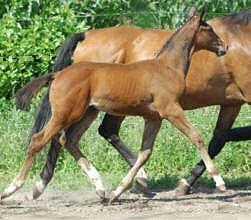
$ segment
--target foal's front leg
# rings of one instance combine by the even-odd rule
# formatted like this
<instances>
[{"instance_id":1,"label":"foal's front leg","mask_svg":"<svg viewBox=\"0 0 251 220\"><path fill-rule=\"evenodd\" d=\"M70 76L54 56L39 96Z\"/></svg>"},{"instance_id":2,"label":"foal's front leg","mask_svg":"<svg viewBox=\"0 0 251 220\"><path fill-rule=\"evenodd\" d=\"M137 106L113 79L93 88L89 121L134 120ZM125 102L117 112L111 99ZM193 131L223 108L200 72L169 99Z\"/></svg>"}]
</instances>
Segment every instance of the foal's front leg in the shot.
<instances>
[{"instance_id":1,"label":"foal's front leg","mask_svg":"<svg viewBox=\"0 0 251 220\"><path fill-rule=\"evenodd\" d=\"M183 133L185 134L198 149L201 153L202 158L205 164L208 171L212 176L215 182L216 182L216 186L220 191L224 191L226 190L224 181L223 180L216 168L212 160L209 156L206 149L200 133L190 124L186 117L184 113L184 111L178 103L171 103L165 108L160 111L161 118L162 117L166 119L167 119L174 125ZM183 185L187 185L188 188L190 186L189 185L185 179L181 179L183 180L181 181Z\"/></svg>"},{"instance_id":2,"label":"foal's front leg","mask_svg":"<svg viewBox=\"0 0 251 220\"><path fill-rule=\"evenodd\" d=\"M140 149L137 160L135 164L124 178L115 191L112 192L109 203L110 202L111 203L114 201L129 187L140 168L143 166L150 156L152 152L152 148L156 137L161 125L161 120L159 119L145 119L145 125L142 143L141 149Z\"/></svg>"}]
</instances>

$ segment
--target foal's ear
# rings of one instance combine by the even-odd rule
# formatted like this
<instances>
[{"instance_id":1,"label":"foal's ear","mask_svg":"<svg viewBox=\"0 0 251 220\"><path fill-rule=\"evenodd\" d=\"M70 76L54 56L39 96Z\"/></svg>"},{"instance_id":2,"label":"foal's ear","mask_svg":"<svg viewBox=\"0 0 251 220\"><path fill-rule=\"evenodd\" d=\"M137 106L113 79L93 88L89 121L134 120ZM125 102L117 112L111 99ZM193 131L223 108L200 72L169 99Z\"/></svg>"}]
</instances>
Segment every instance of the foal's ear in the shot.
<instances>
[{"instance_id":1,"label":"foal's ear","mask_svg":"<svg viewBox=\"0 0 251 220\"><path fill-rule=\"evenodd\" d=\"M202 20L202 19L205 13L205 7L203 7L203 8L199 14L199 16L198 16L201 22Z\"/></svg>"},{"instance_id":2,"label":"foal's ear","mask_svg":"<svg viewBox=\"0 0 251 220\"><path fill-rule=\"evenodd\" d=\"M190 19L195 16L196 12L196 10L194 6L192 6L189 13L189 19Z\"/></svg>"}]
</instances>

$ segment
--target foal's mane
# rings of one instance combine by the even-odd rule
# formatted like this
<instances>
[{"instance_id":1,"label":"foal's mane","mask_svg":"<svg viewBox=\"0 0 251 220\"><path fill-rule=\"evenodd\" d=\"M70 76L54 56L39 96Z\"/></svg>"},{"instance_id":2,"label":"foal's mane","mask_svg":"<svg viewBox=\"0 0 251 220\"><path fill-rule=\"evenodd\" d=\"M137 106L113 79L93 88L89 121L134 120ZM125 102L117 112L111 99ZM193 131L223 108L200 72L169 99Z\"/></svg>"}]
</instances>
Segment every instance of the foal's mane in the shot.
<instances>
[{"instance_id":1,"label":"foal's mane","mask_svg":"<svg viewBox=\"0 0 251 220\"><path fill-rule=\"evenodd\" d=\"M167 49L171 50L174 46L173 43L173 39L179 32L182 28L182 27L178 29L171 35L171 36L163 45L156 53L155 51L154 58L157 58L163 51L163 50Z\"/></svg>"},{"instance_id":2,"label":"foal's mane","mask_svg":"<svg viewBox=\"0 0 251 220\"><path fill-rule=\"evenodd\" d=\"M221 17L219 18L221 18L225 21L230 25L234 24L238 24L249 25L247 24L251 23L251 8L246 8L248 9L245 9L237 13L231 14Z\"/></svg>"}]
</instances>

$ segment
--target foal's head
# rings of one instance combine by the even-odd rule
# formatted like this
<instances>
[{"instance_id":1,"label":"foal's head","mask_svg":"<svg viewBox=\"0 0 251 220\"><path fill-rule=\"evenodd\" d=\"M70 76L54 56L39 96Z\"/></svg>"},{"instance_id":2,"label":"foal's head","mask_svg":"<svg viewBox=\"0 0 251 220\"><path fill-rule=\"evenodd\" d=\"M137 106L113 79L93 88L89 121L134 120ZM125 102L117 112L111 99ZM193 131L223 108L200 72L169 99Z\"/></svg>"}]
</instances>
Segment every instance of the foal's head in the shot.
<instances>
[{"instance_id":1,"label":"foal's head","mask_svg":"<svg viewBox=\"0 0 251 220\"><path fill-rule=\"evenodd\" d=\"M195 47L195 51L201 50L203 49L208 50L215 53L217 56L221 56L225 54L226 54L228 47L222 39L216 34L211 26L207 23L201 19L200 22L200 26L197 34L197 38ZM195 16L195 10L191 10L190 15L191 18ZM203 9L199 16L202 18L204 14L204 10ZM202 12L202 16L201 14Z\"/></svg>"}]
</instances>

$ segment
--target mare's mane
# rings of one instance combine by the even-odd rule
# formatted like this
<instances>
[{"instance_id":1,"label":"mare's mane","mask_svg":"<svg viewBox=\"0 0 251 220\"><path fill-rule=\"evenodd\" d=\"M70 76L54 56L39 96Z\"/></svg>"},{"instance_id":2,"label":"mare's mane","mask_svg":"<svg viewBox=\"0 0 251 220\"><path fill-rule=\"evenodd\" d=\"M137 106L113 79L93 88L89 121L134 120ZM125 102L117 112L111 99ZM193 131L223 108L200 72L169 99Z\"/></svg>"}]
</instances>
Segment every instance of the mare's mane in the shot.
<instances>
[{"instance_id":1,"label":"mare's mane","mask_svg":"<svg viewBox=\"0 0 251 220\"><path fill-rule=\"evenodd\" d=\"M243 10L238 13L231 14L221 17L224 21L226 21L229 25L236 24L249 25L247 24L251 23L251 8L248 8Z\"/></svg>"}]
</instances>

